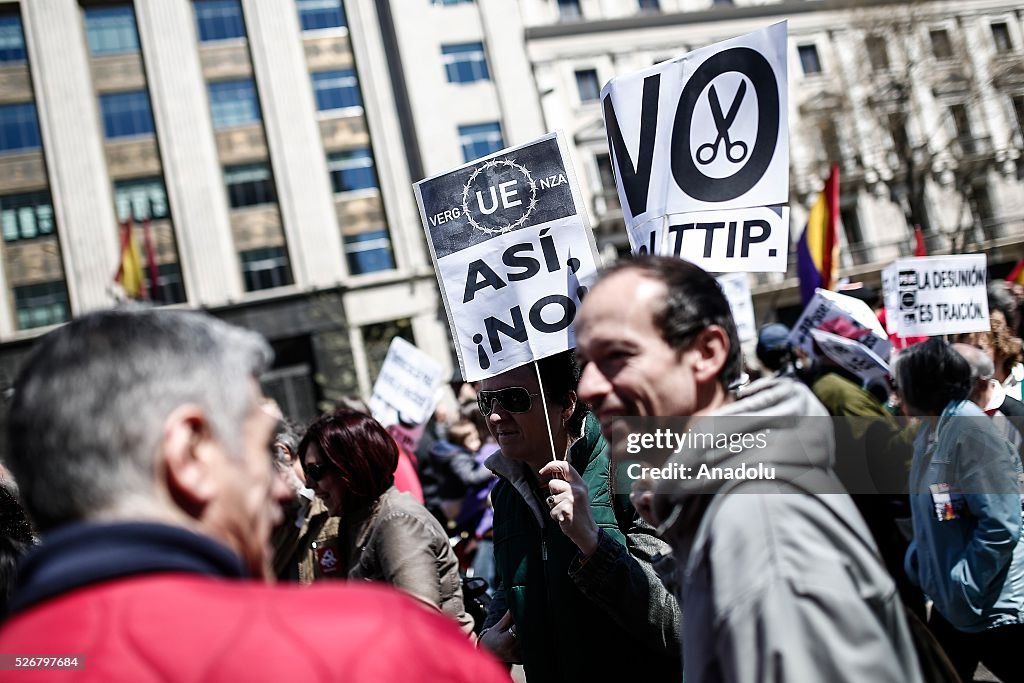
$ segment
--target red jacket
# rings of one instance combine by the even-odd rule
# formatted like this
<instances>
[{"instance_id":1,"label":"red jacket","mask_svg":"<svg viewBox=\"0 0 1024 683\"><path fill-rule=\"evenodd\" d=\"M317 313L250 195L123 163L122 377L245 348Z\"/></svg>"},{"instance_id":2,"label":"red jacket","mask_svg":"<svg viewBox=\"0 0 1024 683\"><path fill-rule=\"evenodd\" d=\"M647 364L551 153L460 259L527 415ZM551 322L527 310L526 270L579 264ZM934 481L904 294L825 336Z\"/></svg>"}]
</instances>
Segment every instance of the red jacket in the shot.
<instances>
[{"instance_id":1,"label":"red jacket","mask_svg":"<svg viewBox=\"0 0 1024 683\"><path fill-rule=\"evenodd\" d=\"M134 683L177 681L300 681L310 683L333 681L433 681L477 683L508 681L508 675L491 657L475 649L452 621L391 590L367 585L270 586L250 580L228 580L193 574L163 573L137 576L98 583L49 599L18 613L0 629L0 653L14 655L83 656L84 669L61 671L20 671L3 675L8 681L130 681Z\"/></svg>"}]
</instances>

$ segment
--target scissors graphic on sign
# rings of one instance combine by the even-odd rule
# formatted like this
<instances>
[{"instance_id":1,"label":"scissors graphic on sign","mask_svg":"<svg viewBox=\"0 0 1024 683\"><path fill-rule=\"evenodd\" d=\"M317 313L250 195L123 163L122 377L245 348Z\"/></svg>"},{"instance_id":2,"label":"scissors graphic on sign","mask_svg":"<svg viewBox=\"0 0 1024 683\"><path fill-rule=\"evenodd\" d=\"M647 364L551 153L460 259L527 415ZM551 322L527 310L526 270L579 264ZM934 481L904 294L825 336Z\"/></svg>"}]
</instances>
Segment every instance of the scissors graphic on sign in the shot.
<instances>
[{"instance_id":1,"label":"scissors graphic on sign","mask_svg":"<svg viewBox=\"0 0 1024 683\"><path fill-rule=\"evenodd\" d=\"M696 157L697 162L703 165L711 164L717 157L719 142L724 144L725 156L728 161L735 163L741 162L748 155L748 147L743 141L732 142L729 136L729 129L737 116L740 105L745 95L747 85L744 79L737 91L727 114L723 116L721 105L714 84L710 87L708 99L718 135L713 142L704 144L698 147ZM737 150L734 157L733 150Z\"/></svg>"}]
</instances>

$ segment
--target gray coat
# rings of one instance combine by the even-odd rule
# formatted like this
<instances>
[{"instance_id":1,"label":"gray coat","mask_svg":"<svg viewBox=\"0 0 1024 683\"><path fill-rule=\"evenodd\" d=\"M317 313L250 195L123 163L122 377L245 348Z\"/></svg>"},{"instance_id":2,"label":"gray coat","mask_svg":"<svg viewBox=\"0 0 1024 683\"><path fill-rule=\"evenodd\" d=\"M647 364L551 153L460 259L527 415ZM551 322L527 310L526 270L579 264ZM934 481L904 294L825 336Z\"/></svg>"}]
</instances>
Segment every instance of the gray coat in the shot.
<instances>
[{"instance_id":1,"label":"gray coat","mask_svg":"<svg viewBox=\"0 0 1024 683\"><path fill-rule=\"evenodd\" d=\"M697 468L703 463L720 468L760 464L776 468L774 480L661 480L654 503L681 570L680 604L685 615L682 639L686 683L717 681L752 683L823 681L915 683L922 680L901 601L858 511L832 472L834 445L828 414L807 388L788 379L767 379L742 389L734 402L689 427L696 432L765 434L765 448L682 450L672 461Z\"/></svg>"}]
</instances>

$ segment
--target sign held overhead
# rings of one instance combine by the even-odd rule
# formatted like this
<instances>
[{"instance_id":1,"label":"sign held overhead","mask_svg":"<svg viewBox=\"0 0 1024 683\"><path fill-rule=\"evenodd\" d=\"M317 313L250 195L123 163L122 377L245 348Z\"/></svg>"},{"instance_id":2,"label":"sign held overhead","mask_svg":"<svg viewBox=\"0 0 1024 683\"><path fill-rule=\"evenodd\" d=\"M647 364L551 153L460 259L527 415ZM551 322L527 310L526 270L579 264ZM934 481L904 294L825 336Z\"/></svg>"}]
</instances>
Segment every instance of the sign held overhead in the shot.
<instances>
[{"instance_id":1,"label":"sign held overhead","mask_svg":"<svg viewBox=\"0 0 1024 683\"><path fill-rule=\"evenodd\" d=\"M673 60L610 81L602 91L603 111L619 196L634 253L674 253L712 271L785 271L788 242L788 217L781 209L788 201L789 181L786 22L771 27L694 51ZM747 236L746 249L738 238L729 240L728 256L712 265L706 249L692 247L684 239L669 247L669 227L718 225ZM715 212L715 216L699 217L701 212ZM718 239L724 255L726 240ZM766 220L766 212L778 218Z\"/></svg>"}]
</instances>

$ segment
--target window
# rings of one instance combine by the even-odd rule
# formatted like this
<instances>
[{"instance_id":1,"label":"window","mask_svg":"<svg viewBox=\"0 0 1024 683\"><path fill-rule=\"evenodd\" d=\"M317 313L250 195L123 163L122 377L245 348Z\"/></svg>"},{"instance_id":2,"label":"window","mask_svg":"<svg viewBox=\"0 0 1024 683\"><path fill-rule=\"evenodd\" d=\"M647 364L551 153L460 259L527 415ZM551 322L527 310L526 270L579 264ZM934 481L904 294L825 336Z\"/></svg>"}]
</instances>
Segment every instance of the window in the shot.
<instances>
[{"instance_id":1,"label":"window","mask_svg":"<svg viewBox=\"0 0 1024 683\"><path fill-rule=\"evenodd\" d=\"M987 187L983 184L976 184L971 186L969 200L970 207L976 222L981 228L985 239L990 240L996 237L996 228L995 213Z\"/></svg>"},{"instance_id":2,"label":"window","mask_svg":"<svg viewBox=\"0 0 1024 683\"><path fill-rule=\"evenodd\" d=\"M107 94L99 96L103 120L105 135L107 139L152 134L154 129L148 96L145 90Z\"/></svg>"},{"instance_id":3,"label":"window","mask_svg":"<svg viewBox=\"0 0 1024 683\"><path fill-rule=\"evenodd\" d=\"M448 6L462 4L472 4L473 0L431 0L431 5L439 5Z\"/></svg>"},{"instance_id":4,"label":"window","mask_svg":"<svg viewBox=\"0 0 1024 683\"><path fill-rule=\"evenodd\" d=\"M34 103L28 102L0 106L0 152L26 151L40 148L40 136Z\"/></svg>"},{"instance_id":5,"label":"window","mask_svg":"<svg viewBox=\"0 0 1024 683\"><path fill-rule=\"evenodd\" d=\"M26 193L0 196L0 224L2 228L4 241L10 242L53 234L55 228L52 202L48 191L38 191Z\"/></svg>"},{"instance_id":6,"label":"window","mask_svg":"<svg viewBox=\"0 0 1024 683\"><path fill-rule=\"evenodd\" d=\"M254 81L250 79L213 82L208 84L208 89L214 129L219 129L244 125L261 121L261 115Z\"/></svg>"},{"instance_id":7,"label":"window","mask_svg":"<svg viewBox=\"0 0 1024 683\"><path fill-rule=\"evenodd\" d=\"M597 167L600 185L603 190L608 191L615 192L616 188L613 168L609 153L600 153L595 155L595 162Z\"/></svg>"},{"instance_id":8,"label":"window","mask_svg":"<svg viewBox=\"0 0 1024 683\"><path fill-rule=\"evenodd\" d=\"M148 219L158 220L167 218L169 214L166 193L163 180L159 177L137 179L114 182L115 203L118 220L123 221L131 218L137 221Z\"/></svg>"},{"instance_id":9,"label":"window","mask_svg":"<svg viewBox=\"0 0 1024 683\"><path fill-rule=\"evenodd\" d=\"M297 4L302 31L307 31L346 26L346 19L341 0L297 0Z\"/></svg>"},{"instance_id":10,"label":"window","mask_svg":"<svg viewBox=\"0 0 1024 683\"><path fill-rule=\"evenodd\" d=\"M559 20L566 21L578 20L582 18L582 13L580 7L579 0L557 0Z\"/></svg>"},{"instance_id":11,"label":"window","mask_svg":"<svg viewBox=\"0 0 1024 683\"><path fill-rule=\"evenodd\" d=\"M458 131L459 139L463 152L464 160L468 162L500 150L505 146L498 121L482 124L459 126Z\"/></svg>"},{"instance_id":12,"label":"window","mask_svg":"<svg viewBox=\"0 0 1024 683\"><path fill-rule=\"evenodd\" d=\"M88 44L90 53L95 56L138 52L139 46L134 10L130 4L129 5L85 7L85 20Z\"/></svg>"},{"instance_id":13,"label":"window","mask_svg":"<svg viewBox=\"0 0 1024 683\"><path fill-rule=\"evenodd\" d=\"M660 6L658 0L638 0L638 7L641 12L656 12L660 11Z\"/></svg>"},{"instance_id":14,"label":"window","mask_svg":"<svg viewBox=\"0 0 1024 683\"><path fill-rule=\"evenodd\" d=\"M0 15L0 64L22 62L26 60L26 54L20 17L17 13Z\"/></svg>"},{"instance_id":15,"label":"window","mask_svg":"<svg viewBox=\"0 0 1024 683\"><path fill-rule=\"evenodd\" d=\"M400 319L392 321L368 325L361 327L363 344L370 377L376 377L379 373L392 340L396 337L400 337L412 344L416 345L410 319Z\"/></svg>"},{"instance_id":16,"label":"window","mask_svg":"<svg viewBox=\"0 0 1024 683\"><path fill-rule=\"evenodd\" d=\"M17 323L18 329L27 329L62 323L68 320L68 304L66 288L63 281L54 281L49 282L13 287Z\"/></svg>"},{"instance_id":17,"label":"window","mask_svg":"<svg viewBox=\"0 0 1024 683\"><path fill-rule=\"evenodd\" d=\"M952 57L952 47L948 32L944 29L930 30L930 36L933 54L938 59L948 59Z\"/></svg>"},{"instance_id":18,"label":"window","mask_svg":"<svg viewBox=\"0 0 1024 683\"><path fill-rule=\"evenodd\" d=\"M361 106L361 99L357 81L354 70L350 69L328 71L313 73L312 78L317 107L318 111L326 111Z\"/></svg>"},{"instance_id":19,"label":"window","mask_svg":"<svg viewBox=\"0 0 1024 683\"><path fill-rule=\"evenodd\" d=\"M966 105L962 104L955 104L950 106L949 110L953 123L957 141L962 152L966 154L972 154L976 152L976 141L972 133L969 116Z\"/></svg>"},{"instance_id":20,"label":"window","mask_svg":"<svg viewBox=\"0 0 1024 683\"><path fill-rule=\"evenodd\" d=\"M579 96L581 102L597 101L600 97L600 86L597 73L595 69L588 69L575 71L576 82Z\"/></svg>"},{"instance_id":21,"label":"window","mask_svg":"<svg viewBox=\"0 0 1024 683\"><path fill-rule=\"evenodd\" d=\"M866 49L871 67L873 71L884 71L890 69L890 63L885 38L877 35L869 35L865 40Z\"/></svg>"},{"instance_id":22,"label":"window","mask_svg":"<svg viewBox=\"0 0 1024 683\"><path fill-rule=\"evenodd\" d=\"M1023 138L1024 136L1024 96L1016 96L1011 100L1019 132Z\"/></svg>"},{"instance_id":23,"label":"window","mask_svg":"<svg viewBox=\"0 0 1024 683\"><path fill-rule=\"evenodd\" d=\"M842 152L838 132L835 123L831 120L826 119L822 121L820 127L822 148L825 154L825 161L832 162L840 162L842 158Z\"/></svg>"},{"instance_id":24,"label":"window","mask_svg":"<svg viewBox=\"0 0 1024 683\"><path fill-rule=\"evenodd\" d=\"M991 28L996 49L997 52L1008 52L1013 50L1013 46L1008 27L1005 22L1000 22L991 24Z\"/></svg>"},{"instance_id":25,"label":"window","mask_svg":"<svg viewBox=\"0 0 1024 683\"><path fill-rule=\"evenodd\" d=\"M354 275L395 269L390 241L387 230L383 229L344 237L344 246L349 272Z\"/></svg>"},{"instance_id":26,"label":"window","mask_svg":"<svg viewBox=\"0 0 1024 683\"><path fill-rule=\"evenodd\" d=\"M822 71L818 53L815 45L800 45L797 50L804 75L818 74Z\"/></svg>"},{"instance_id":27,"label":"window","mask_svg":"<svg viewBox=\"0 0 1024 683\"><path fill-rule=\"evenodd\" d=\"M334 192L336 193L377 187L377 181L375 173L373 159L368 149L363 148L340 152L329 153L327 157L327 164Z\"/></svg>"},{"instance_id":28,"label":"window","mask_svg":"<svg viewBox=\"0 0 1024 683\"><path fill-rule=\"evenodd\" d=\"M467 83L489 79L486 57L482 42L448 45L441 45L442 61L444 65L448 82L453 83Z\"/></svg>"},{"instance_id":29,"label":"window","mask_svg":"<svg viewBox=\"0 0 1024 683\"><path fill-rule=\"evenodd\" d=\"M157 282L155 287L151 286L149 279L149 268L143 268L144 278L153 303L164 304L182 303L186 301L185 292L178 263L165 263L157 266Z\"/></svg>"},{"instance_id":30,"label":"window","mask_svg":"<svg viewBox=\"0 0 1024 683\"><path fill-rule=\"evenodd\" d=\"M906 127L906 116L901 112L894 112L887 115L887 127L893 142L895 152L901 157L909 159L912 151L911 146Z\"/></svg>"},{"instance_id":31,"label":"window","mask_svg":"<svg viewBox=\"0 0 1024 683\"><path fill-rule=\"evenodd\" d=\"M292 281L287 253L284 247L269 247L240 252L241 267L246 291L254 291L290 285Z\"/></svg>"},{"instance_id":32,"label":"window","mask_svg":"<svg viewBox=\"0 0 1024 683\"><path fill-rule=\"evenodd\" d=\"M240 0L194 0L194 8L200 42L207 42L247 37L245 28Z\"/></svg>"},{"instance_id":33,"label":"window","mask_svg":"<svg viewBox=\"0 0 1024 683\"><path fill-rule=\"evenodd\" d=\"M230 207L235 208L272 203L276 202L276 194L270 169L266 163L258 163L225 167L224 171L225 183L227 187Z\"/></svg>"}]
</instances>

